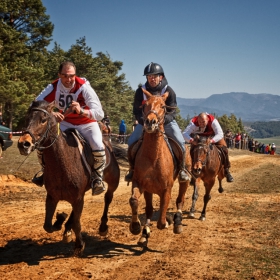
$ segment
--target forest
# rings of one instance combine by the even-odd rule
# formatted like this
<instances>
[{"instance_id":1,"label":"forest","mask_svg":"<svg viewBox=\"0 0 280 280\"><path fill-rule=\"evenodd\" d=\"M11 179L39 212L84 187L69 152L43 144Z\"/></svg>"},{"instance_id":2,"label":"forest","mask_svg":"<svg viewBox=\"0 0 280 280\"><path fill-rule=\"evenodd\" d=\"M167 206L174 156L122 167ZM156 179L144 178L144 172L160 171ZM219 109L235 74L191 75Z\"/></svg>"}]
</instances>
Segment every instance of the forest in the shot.
<instances>
[{"instance_id":1,"label":"forest","mask_svg":"<svg viewBox=\"0 0 280 280\"><path fill-rule=\"evenodd\" d=\"M52 39L52 34L54 26L46 12L41 0L1 0L0 5L0 72L1 76L0 95L0 109L6 126L10 127L13 131L21 130L25 124L25 115L30 104L46 86L57 78L59 63L68 60L75 63L78 77L86 77L98 95L105 113L109 115L113 131L118 131L119 122L123 119L127 122L127 133L131 133L134 120L132 113L132 107L135 89L132 89L122 70L123 62L119 61L111 61L110 54L100 51L94 55L91 48L87 45L85 37L77 38L69 50L63 50L56 41L52 50L47 49ZM244 131L243 121L232 114L230 115L216 116L220 122L223 130L230 129L235 133ZM177 109L177 122L182 130L186 127L190 119L184 119L179 115L181 110Z\"/></svg>"},{"instance_id":2,"label":"forest","mask_svg":"<svg viewBox=\"0 0 280 280\"><path fill-rule=\"evenodd\" d=\"M269 122L257 122L251 123L249 124L250 128L250 135L254 138L268 138L278 136L280 136L280 121L271 121Z\"/></svg>"}]
</instances>

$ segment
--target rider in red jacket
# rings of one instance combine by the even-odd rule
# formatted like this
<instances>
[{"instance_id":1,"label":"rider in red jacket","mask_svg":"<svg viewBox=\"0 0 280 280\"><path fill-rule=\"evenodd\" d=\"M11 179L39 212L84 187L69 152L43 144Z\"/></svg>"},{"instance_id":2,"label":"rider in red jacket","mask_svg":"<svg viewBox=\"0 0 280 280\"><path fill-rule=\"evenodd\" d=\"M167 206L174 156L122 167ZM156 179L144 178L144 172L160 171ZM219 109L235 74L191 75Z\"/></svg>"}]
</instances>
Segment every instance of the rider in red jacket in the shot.
<instances>
[{"instance_id":1,"label":"rider in red jacket","mask_svg":"<svg viewBox=\"0 0 280 280\"><path fill-rule=\"evenodd\" d=\"M186 128L183 133L184 138L187 142L192 143L193 139L191 135L194 134L198 134L202 136L211 137L211 143L215 144L218 148L222 149L225 155L225 161L224 165L227 182L233 182L234 180L229 170L230 166L230 163L228 155L228 151L226 143L224 139L224 134L222 129L217 119L213 115L203 112L193 118L190 123Z\"/></svg>"}]
</instances>

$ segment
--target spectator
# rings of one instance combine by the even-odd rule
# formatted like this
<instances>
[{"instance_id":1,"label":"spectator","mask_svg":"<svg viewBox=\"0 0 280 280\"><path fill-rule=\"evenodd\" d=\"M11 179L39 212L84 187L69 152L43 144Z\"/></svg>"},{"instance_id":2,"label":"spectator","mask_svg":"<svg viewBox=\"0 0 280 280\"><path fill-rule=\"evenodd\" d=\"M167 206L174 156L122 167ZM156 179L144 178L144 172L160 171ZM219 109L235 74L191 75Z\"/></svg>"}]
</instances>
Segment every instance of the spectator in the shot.
<instances>
[{"instance_id":1,"label":"spectator","mask_svg":"<svg viewBox=\"0 0 280 280\"><path fill-rule=\"evenodd\" d=\"M119 140L120 144L124 144L125 142L126 126L125 121L123 120L121 120L121 122L119 126Z\"/></svg>"},{"instance_id":2,"label":"spectator","mask_svg":"<svg viewBox=\"0 0 280 280\"><path fill-rule=\"evenodd\" d=\"M269 154L269 145L266 145L265 148L265 154Z\"/></svg>"},{"instance_id":3,"label":"spectator","mask_svg":"<svg viewBox=\"0 0 280 280\"><path fill-rule=\"evenodd\" d=\"M136 119L132 127L132 131L134 131L136 126L138 125L138 121Z\"/></svg>"},{"instance_id":4,"label":"spectator","mask_svg":"<svg viewBox=\"0 0 280 280\"><path fill-rule=\"evenodd\" d=\"M240 132L236 134L235 137L235 148L239 149L240 147L241 141L240 143L241 139L241 135Z\"/></svg>"},{"instance_id":5,"label":"spectator","mask_svg":"<svg viewBox=\"0 0 280 280\"><path fill-rule=\"evenodd\" d=\"M273 142L271 146L271 150L270 154L273 155L275 154L276 150L276 146Z\"/></svg>"},{"instance_id":6,"label":"spectator","mask_svg":"<svg viewBox=\"0 0 280 280\"><path fill-rule=\"evenodd\" d=\"M229 129L228 128L225 134L225 138L227 146L227 148L232 148L232 140L233 136L231 130Z\"/></svg>"}]
</instances>

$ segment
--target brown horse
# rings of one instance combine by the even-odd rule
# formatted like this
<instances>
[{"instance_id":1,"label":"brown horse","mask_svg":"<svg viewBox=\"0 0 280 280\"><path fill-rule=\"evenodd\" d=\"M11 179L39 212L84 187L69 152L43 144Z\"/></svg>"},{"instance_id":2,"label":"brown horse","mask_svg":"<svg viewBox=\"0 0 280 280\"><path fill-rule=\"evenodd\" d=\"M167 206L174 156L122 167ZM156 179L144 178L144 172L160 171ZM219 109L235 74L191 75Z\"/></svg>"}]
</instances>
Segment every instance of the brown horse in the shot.
<instances>
[{"instance_id":1,"label":"brown horse","mask_svg":"<svg viewBox=\"0 0 280 280\"><path fill-rule=\"evenodd\" d=\"M142 235L137 244L144 247L146 247L150 236L150 223L153 213L153 194L157 194L160 198L160 215L157 224L157 229L166 229L173 219L166 215L171 196L171 192L174 182L178 175L179 169L172 155L164 130L164 119L166 111L165 101L168 96L168 92L161 96L155 96L143 89L147 99L145 105L143 105L144 127L144 133L141 146L139 148L135 158L134 168L134 172L132 180L132 195L129 201L132 211L132 219L130 225L130 232L136 235L141 232L141 224L138 217L138 206L140 197L143 192L146 204L145 210L146 222L142 231ZM179 194L176 201L177 208L177 212L174 217L174 233L181 233L182 229L182 208L184 203L185 193L189 184L188 182L182 182L179 187ZM186 162L190 161L189 151L187 152L188 158Z\"/></svg>"},{"instance_id":2,"label":"brown horse","mask_svg":"<svg viewBox=\"0 0 280 280\"><path fill-rule=\"evenodd\" d=\"M65 219L65 215L57 214L57 221L52 225L52 219L57 205L59 201L64 200L68 202L72 205L72 211L70 216L65 225L65 230L63 236L65 242L71 242L71 230L74 231L76 238L74 254L80 256L83 252L85 244L82 238L80 220L83 208L85 192L90 189L90 169L85 159L85 155L81 156L80 145L75 139L73 133L68 131L62 132L52 113L54 107L53 103L50 104L44 101L34 101L28 111L27 122L27 129L19 139L18 144L19 151L23 155L28 155L36 149L43 152L43 159L45 164L44 173L44 180L47 193L46 202L46 212L44 225L44 229L49 233L60 230ZM119 167L109 142L103 141L105 145L106 155L106 167L104 171L104 180L108 185L108 189L104 197L105 204L100 226L98 231L102 235L106 235L108 228L108 209L113 197L113 193L117 188L119 183L120 173Z\"/></svg>"},{"instance_id":3,"label":"brown horse","mask_svg":"<svg viewBox=\"0 0 280 280\"><path fill-rule=\"evenodd\" d=\"M195 135L191 150L192 164L192 170L193 174L196 179L192 179L192 184L194 184L194 191L192 199L192 206L189 214L189 218L194 217L195 208L195 204L197 200L198 196L197 188L201 180L203 181L205 187L204 204L199 220L205 221L206 217L206 208L208 203L211 198L210 192L215 183L216 176L218 176L219 186L218 190L220 194L224 191L222 185L222 180L225 176L224 169L222 162L222 157L220 152L216 145L210 143L211 139L206 137L200 137L199 135Z\"/></svg>"}]
</instances>

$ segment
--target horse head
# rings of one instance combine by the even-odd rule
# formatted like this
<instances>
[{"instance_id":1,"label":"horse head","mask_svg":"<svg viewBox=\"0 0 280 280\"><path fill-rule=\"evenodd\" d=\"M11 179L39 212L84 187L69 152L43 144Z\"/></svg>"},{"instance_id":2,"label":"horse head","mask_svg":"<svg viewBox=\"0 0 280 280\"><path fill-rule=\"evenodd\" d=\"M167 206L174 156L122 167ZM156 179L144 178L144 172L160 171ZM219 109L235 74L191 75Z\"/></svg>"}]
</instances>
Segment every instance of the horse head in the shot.
<instances>
[{"instance_id":1,"label":"horse head","mask_svg":"<svg viewBox=\"0 0 280 280\"><path fill-rule=\"evenodd\" d=\"M142 89L147 98L147 99L143 106L142 107L144 122L144 128L146 132L150 133L154 133L160 130L160 131L164 131L163 127L165 114L166 112L166 107L165 102L169 94L168 92L167 92L160 96L161 95L153 95L146 90Z\"/></svg>"},{"instance_id":2,"label":"horse head","mask_svg":"<svg viewBox=\"0 0 280 280\"><path fill-rule=\"evenodd\" d=\"M202 137L197 134L193 137L193 139L191 153L193 169L192 170L195 175L200 175L200 172L201 174L203 168L206 164L210 149L211 141L210 143L210 138L202 136Z\"/></svg>"},{"instance_id":3,"label":"horse head","mask_svg":"<svg viewBox=\"0 0 280 280\"><path fill-rule=\"evenodd\" d=\"M58 125L57 124L52 112L54 108L54 103L49 103L45 101L33 101L27 113L26 120L27 128L20 137L18 141L18 149L22 155L28 155L36 149L41 150L48 147L43 147L50 136L53 139L51 145L55 141L58 135L57 128L55 131L55 135L52 131L54 126Z\"/></svg>"}]
</instances>

